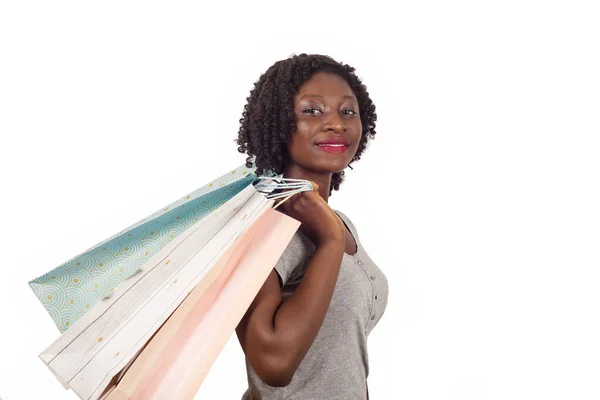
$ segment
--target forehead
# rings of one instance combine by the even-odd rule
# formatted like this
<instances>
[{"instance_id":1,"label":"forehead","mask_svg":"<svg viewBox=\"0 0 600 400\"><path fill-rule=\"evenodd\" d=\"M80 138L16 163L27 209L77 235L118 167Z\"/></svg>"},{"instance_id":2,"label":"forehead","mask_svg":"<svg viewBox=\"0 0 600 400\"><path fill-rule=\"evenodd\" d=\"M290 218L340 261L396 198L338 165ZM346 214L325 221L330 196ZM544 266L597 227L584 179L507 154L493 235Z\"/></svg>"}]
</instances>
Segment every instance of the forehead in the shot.
<instances>
[{"instance_id":1,"label":"forehead","mask_svg":"<svg viewBox=\"0 0 600 400\"><path fill-rule=\"evenodd\" d=\"M335 100L339 99L343 96L352 96L354 99L354 93L348 84L345 79L336 74L324 72L319 72L314 74L311 78L303 83L299 89L297 94L295 97L297 100L308 95L318 95Z\"/></svg>"}]
</instances>

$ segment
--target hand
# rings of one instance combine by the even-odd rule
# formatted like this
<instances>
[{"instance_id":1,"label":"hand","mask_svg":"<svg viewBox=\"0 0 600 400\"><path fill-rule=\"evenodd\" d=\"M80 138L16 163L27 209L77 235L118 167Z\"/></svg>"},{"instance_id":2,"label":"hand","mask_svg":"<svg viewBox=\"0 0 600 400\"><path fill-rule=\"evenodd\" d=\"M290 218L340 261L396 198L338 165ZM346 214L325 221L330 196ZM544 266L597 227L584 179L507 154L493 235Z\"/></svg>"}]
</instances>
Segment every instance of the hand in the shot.
<instances>
[{"instance_id":1,"label":"hand","mask_svg":"<svg viewBox=\"0 0 600 400\"><path fill-rule=\"evenodd\" d=\"M345 239L345 227L342 221L321 196L318 191L318 185L311 181L315 190L302 192L294 195L290 198L278 208L287 215L301 222L300 231L312 241L315 246L319 246L330 241L334 241L344 243Z\"/></svg>"}]
</instances>

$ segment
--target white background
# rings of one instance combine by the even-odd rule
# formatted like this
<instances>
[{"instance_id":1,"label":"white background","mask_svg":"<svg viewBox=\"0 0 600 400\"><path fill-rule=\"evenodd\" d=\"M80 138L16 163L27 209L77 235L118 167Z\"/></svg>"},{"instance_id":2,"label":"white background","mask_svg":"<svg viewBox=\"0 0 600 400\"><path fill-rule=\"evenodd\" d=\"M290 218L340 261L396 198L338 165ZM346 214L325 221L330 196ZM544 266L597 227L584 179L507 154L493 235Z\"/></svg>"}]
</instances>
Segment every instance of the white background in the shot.
<instances>
[{"instance_id":1,"label":"white background","mask_svg":"<svg viewBox=\"0 0 600 400\"><path fill-rule=\"evenodd\" d=\"M390 294L386 313L369 338L370 375L368 381L372 399L487 399L598 399L600 395L600 185L600 16L592 1L517 1L492 2L470 1L367 2L160 2L4 1L0 7L0 91L2 258L0 285L0 396L4 400L78 398L63 389L37 355L58 337L58 331L26 282L246 161L234 145L244 104L255 81L273 62L301 52L325 54L355 67L377 107L377 136L330 203L353 219L366 250L389 278ZM247 386L243 354L234 334L198 392L197 399L239 399Z\"/></svg>"}]
</instances>

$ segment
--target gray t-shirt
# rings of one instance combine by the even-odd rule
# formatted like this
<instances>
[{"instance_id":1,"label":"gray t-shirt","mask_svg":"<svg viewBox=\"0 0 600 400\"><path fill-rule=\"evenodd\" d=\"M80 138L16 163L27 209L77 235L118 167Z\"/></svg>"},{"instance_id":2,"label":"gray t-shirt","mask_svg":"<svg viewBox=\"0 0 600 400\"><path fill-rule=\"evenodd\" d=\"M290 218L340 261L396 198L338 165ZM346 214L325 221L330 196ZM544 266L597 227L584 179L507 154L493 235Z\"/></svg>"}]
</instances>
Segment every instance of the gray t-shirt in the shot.
<instances>
[{"instance_id":1,"label":"gray t-shirt","mask_svg":"<svg viewBox=\"0 0 600 400\"><path fill-rule=\"evenodd\" d=\"M380 319L386 307L388 298L388 283L386 277L370 258L362 246L354 224L340 211L334 210L342 219L354 237L358 249L355 255L344 254L338 277L330 305L323 323L313 343L295 372L290 384L285 387L273 387L262 382L246 359L246 363L249 389L243 394L242 400L296 400L343 400L366 399L366 381L369 371L367 344L368 335ZM300 282L308 265L308 261L315 248L311 241L298 230L277 263L275 267L283 283L283 296L285 300L292 294Z\"/></svg>"}]
</instances>

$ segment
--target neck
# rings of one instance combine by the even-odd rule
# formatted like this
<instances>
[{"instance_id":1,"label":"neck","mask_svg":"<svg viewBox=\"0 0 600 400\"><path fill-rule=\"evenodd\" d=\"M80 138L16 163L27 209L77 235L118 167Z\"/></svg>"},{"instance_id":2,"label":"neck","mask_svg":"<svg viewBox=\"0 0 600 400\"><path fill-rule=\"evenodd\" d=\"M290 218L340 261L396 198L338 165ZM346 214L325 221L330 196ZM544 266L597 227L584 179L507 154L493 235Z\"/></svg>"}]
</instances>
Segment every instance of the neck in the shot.
<instances>
[{"instance_id":1,"label":"neck","mask_svg":"<svg viewBox=\"0 0 600 400\"><path fill-rule=\"evenodd\" d=\"M315 182L319 187L318 191L321 197L328 203L330 184L331 186L332 173L326 173L318 172L306 169L296 164L290 164L284 168L283 175L284 178L300 179L309 180Z\"/></svg>"}]
</instances>

